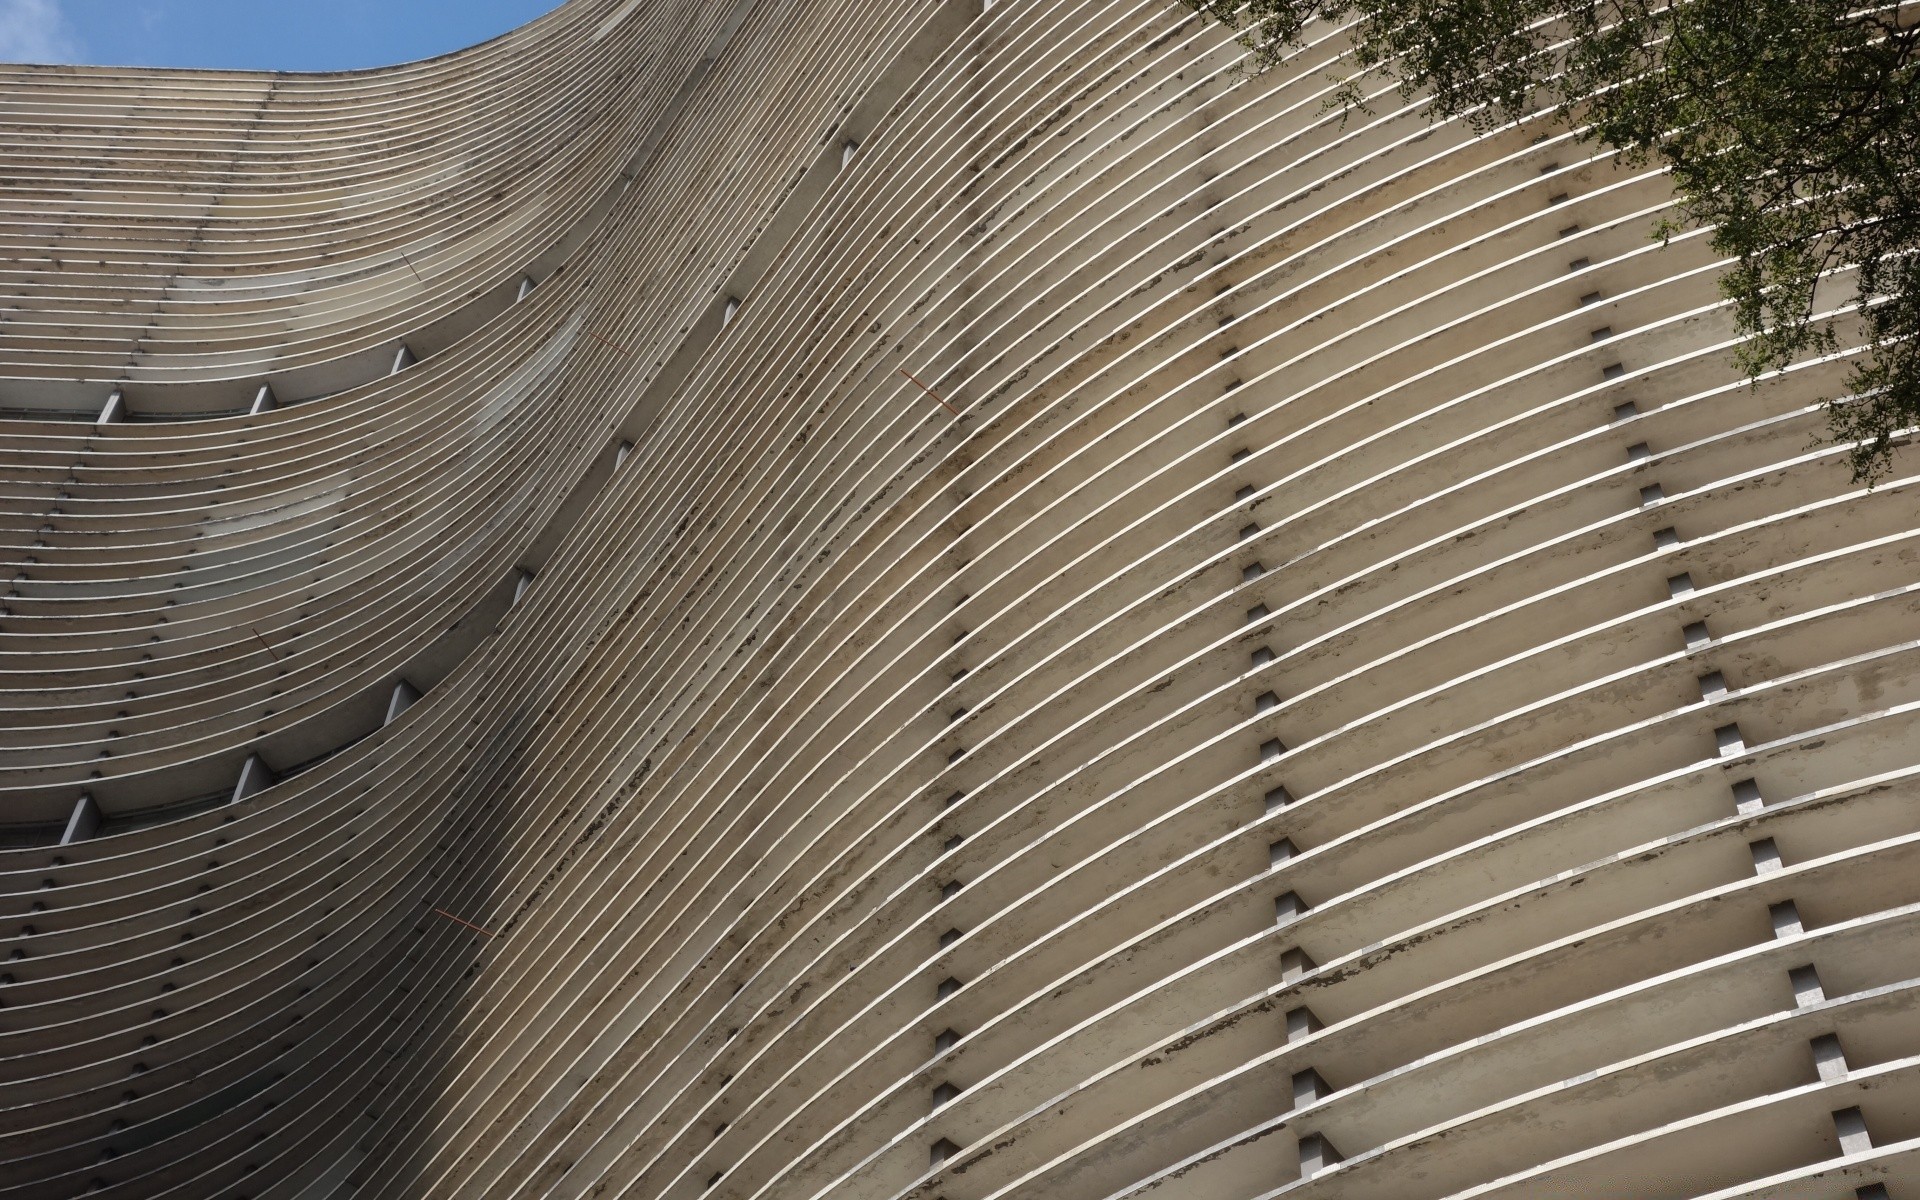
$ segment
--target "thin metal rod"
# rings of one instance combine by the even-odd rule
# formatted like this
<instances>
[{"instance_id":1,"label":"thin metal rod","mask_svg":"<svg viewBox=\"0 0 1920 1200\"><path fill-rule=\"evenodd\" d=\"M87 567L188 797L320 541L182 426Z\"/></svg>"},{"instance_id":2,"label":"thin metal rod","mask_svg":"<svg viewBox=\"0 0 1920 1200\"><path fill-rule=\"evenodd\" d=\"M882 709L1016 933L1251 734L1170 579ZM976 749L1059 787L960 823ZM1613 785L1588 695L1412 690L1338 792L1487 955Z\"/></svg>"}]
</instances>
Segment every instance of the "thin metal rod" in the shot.
<instances>
[{"instance_id":1,"label":"thin metal rod","mask_svg":"<svg viewBox=\"0 0 1920 1200\"><path fill-rule=\"evenodd\" d=\"M445 918L492 938L497 938L501 935L468 921L437 907L430 907L430 911Z\"/></svg>"},{"instance_id":2,"label":"thin metal rod","mask_svg":"<svg viewBox=\"0 0 1920 1200\"><path fill-rule=\"evenodd\" d=\"M260 643L267 651L275 662L281 661L279 655L274 650L270 643L268 643L256 628L249 627L249 629Z\"/></svg>"},{"instance_id":3,"label":"thin metal rod","mask_svg":"<svg viewBox=\"0 0 1920 1200\"><path fill-rule=\"evenodd\" d=\"M591 329L583 330L588 336L608 347L631 358L638 358L634 352L595 333Z\"/></svg>"},{"instance_id":4,"label":"thin metal rod","mask_svg":"<svg viewBox=\"0 0 1920 1200\"><path fill-rule=\"evenodd\" d=\"M963 416L960 412L941 397L930 387L904 368L897 368L901 374L938 402L956 417Z\"/></svg>"}]
</instances>

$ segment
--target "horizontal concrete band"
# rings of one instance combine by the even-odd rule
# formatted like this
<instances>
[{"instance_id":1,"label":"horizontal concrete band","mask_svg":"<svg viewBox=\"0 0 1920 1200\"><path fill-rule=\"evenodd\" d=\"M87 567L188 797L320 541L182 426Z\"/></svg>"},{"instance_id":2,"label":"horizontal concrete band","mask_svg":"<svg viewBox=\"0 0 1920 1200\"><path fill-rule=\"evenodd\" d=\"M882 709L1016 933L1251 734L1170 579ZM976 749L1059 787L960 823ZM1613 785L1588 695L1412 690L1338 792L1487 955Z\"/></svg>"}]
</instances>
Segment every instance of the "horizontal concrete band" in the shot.
<instances>
[{"instance_id":1,"label":"horizontal concrete band","mask_svg":"<svg viewBox=\"0 0 1920 1200\"><path fill-rule=\"evenodd\" d=\"M1920 540L1910 465L1868 492L1818 436L1855 350L1747 384L1704 233L1653 240L1672 192L1544 123L1476 138L1385 91L1366 114L1329 109L1342 31L1257 74L1225 32L1170 1L573 0L518 32L443 59L342 76L0 67L0 517L9 559L0 612L0 1197L207 1197L1254 1198L1920 1196Z\"/></svg>"}]
</instances>

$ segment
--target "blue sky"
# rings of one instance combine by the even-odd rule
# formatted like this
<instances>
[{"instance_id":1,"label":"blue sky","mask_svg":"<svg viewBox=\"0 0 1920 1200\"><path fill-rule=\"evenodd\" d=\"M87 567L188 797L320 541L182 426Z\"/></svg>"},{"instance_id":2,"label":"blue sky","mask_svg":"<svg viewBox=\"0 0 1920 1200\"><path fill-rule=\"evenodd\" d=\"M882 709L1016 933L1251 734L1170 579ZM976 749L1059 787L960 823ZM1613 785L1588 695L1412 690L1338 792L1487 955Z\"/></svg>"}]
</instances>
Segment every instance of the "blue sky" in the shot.
<instances>
[{"instance_id":1,"label":"blue sky","mask_svg":"<svg viewBox=\"0 0 1920 1200\"><path fill-rule=\"evenodd\" d=\"M559 0L0 0L0 61L297 70L338 70L392 64L441 54L496 36L558 6Z\"/></svg>"}]
</instances>

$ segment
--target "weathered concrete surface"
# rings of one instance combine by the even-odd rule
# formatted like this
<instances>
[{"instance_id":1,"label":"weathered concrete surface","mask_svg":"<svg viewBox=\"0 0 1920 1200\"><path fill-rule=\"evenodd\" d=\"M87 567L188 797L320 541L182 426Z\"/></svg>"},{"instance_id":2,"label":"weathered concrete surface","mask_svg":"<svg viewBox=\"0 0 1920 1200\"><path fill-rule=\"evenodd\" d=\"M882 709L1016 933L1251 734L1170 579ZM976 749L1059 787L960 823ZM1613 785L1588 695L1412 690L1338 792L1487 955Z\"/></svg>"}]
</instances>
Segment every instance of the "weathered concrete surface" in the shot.
<instances>
[{"instance_id":1,"label":"weathered concrete surface","mask_svg":"<svg viewBox=\"0 0 1920 1200\"><path fill-rule=\"evenodd\" d=\"M1346 121L1322 108L1333 35L1290 65L1250 78L1229 41L1168 0L878 6L847 0L576 0L518 33L443 60L338 77L0 67L0 531L9 564L0 623L0 941L0 1197L635 1197L1181 1200L1920 1195L1920 593L1913 477L1852 488L1840 449L1809 449L1845 363L1812 363L1750 389L1734 372L1705 239L1649 239L1672 196L1542 127L1475 140L1394 103Z\"/></svg>"}]
</instances>

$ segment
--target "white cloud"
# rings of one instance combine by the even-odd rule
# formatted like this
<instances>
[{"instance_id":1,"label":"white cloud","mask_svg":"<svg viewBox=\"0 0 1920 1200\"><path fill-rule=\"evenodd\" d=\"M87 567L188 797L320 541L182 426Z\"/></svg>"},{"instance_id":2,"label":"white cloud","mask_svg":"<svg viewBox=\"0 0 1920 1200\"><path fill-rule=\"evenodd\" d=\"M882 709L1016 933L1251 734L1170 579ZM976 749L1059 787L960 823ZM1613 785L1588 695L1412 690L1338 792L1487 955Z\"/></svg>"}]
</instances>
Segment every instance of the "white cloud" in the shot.
<instances>
[{"instance_id":1,"label":"white cloud","mask_svg":"<svg viewBox=\"0 0 1920 1200\"><path fill-rule=\"evenodd\" d=\"M78 38L61 10L59 0L0 0L0 62L66 63L78 60L80 47Z\"/></svg>"}]
</instances>

